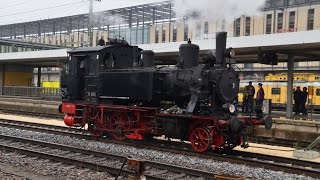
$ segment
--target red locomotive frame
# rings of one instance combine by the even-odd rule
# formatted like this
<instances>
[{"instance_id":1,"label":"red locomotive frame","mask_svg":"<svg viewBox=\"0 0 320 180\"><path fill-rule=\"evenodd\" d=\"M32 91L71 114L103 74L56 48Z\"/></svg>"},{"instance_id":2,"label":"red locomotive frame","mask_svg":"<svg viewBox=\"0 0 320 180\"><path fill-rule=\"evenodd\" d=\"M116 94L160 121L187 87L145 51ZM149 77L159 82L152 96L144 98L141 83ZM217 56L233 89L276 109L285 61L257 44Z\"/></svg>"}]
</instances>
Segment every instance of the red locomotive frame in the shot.
<instances>
[{"instance_id":1,"label":"red locomotive frame","mask_svg":"<svg viewBox=\"0 0 320 180\"><path fill-rule=\"evenodd\" d=\"M159 112L158 108L131 106L105 105L89 105L70 103L64 102L61 107L61 112L65 114L64 120L65 124L71 127L85 127L86 123L88 125L87 130L95 137L99 137L108 134L117 140L133 139L138 140L143 140L155 136L160 136L164 135L162 129L157 127L157 119L173 118L182 121L190 121L188 129L187 128L188 135L186 140L190 141L194 150L198 152L203 152L210 149L225 148L234 148L234 147L242 144L244 140L242 135L237 136L232 144L227 142L226 136L224 136L223 132L228 130L230 123L230 119L219 119L215 117L194 116L166 114ZM248 126L261 125L265 124L264 120L250 117L238 117L240 123L243 128L247 128Z\"/></svg>"}]
</instances>

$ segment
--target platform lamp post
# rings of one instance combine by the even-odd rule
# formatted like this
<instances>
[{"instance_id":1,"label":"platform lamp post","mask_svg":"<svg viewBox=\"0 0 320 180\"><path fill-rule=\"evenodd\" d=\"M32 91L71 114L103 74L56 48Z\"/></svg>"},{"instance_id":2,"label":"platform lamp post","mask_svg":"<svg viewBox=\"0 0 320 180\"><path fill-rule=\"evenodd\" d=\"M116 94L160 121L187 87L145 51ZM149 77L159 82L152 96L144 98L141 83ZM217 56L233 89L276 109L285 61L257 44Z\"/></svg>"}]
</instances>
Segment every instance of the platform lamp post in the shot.
<instances>
[{"instance_id":1,"label":"platform lamp post","mask_svg":"<svg viewBox=\"0 0 320 180\"><path fill-rule=\"evenodd\" d=\"M93 46L93 1L96 1L101 2L101 0L89 0L89 17L88 22L89 20L88 29L88 44L90 47Z\"/></svg>"},{"instance_id":2,"label":"platform lamp post","mask_svg":"<svg viewBox=\"0 0 320 180\"><path fill-rule=\"evenodd\" d=\"M276 32L276 27L275 29L276 22L277 10L280 10L284 12L284 8L277 8L275 3L274 8L273 23L273 34L277 33Z\"/></svg>"}]
</instances>

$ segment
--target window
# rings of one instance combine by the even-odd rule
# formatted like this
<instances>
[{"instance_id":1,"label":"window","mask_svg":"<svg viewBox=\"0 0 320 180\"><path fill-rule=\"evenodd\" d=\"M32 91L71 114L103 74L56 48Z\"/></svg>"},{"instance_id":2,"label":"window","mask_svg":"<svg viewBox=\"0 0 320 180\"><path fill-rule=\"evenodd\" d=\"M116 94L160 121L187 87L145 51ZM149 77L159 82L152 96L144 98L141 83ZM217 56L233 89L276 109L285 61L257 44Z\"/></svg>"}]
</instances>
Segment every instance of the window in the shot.
<instances>
[{"instance_id":1,"label":"window","mask_svg":"<svg viewBox=\"0 0 320 180\"><path fill-rule=\"evenodd\" d=\"M312 0L300 0L300 3L307 3L311 1Z\"/></svg>"},{"instance_id":2,"label":"window","mask_svg":"<svg viewBox=\"0 0 320 180\"><path fill-rule=\"evenodd\" d=\"M290 12L289 17L289 28L292 29L290 28L295 28L295 11L291 11L293 12Z\"/></svg>"},{"instance_id":3,"label":"window","mask_svg":"<svg viewBox=\"0 0 320 180\"><path fill-rule=\"evenodd\" d=\"M297 0L288 0L288 5L293 5L297 4Z\"/></svg>"},{"instance_id":4,"label":"window","mask_svg":"<svg viewBox=\"0 0 320 180\"><path fill-rule=\"evenodd\" d=\"M281 89L279 88L272 88L272 92L270 92L274 95L280 95L281 93Z\"/></svg>"},{"instance_id":5,"label":"window","mask_svg":"<svg viewBox=\"0 0 320 180\"><path fill-rule=\"evenodd\" d=\"M187 41L188 39L188 26L186 23L184 26L184 41Z\"/></svg>"},{"instance_id":6,"label":"window","mask_svg":"<svg viewBox=\"0 0 320 180\"><path fill-rule=\"evenodd\" d=\"M164 25L162 28L162 42L165 43L166 41L166 28Z\"/></svg>"},{"instance_id":7,"label":"window","mask_svg":"<svg viewBox=\"0 0 320 180\"><path fill-rule=\"evenodd\" d=\"M268 14L266 17L266 34L271 34L272 24L272 14Z\"/></svg>"},{"instance_id":8,"label":"window","mask_svg":"<svg viewBox=\"0 0 320 180\"><path fill-rule=\"evenodd\" d=\"M74 35L71 35L71 44L72 42L71 46L74 47Z\"/></svg>"},{"instance_id":9,"label":"window","mask_svg":"<svg viewBox=\"0 0 320 180\"><path fill-rule=\"evenodd\" d=\"M205 22L204 27L204 35L207 36L208 36L209 31L209 27L208 22Z\"/></svg>"},{"instance_id":10,"label":"window","mask_svg":"<svg viewBox=\"0 0 320 180\"><path fill-rule=\"evenodd\" d=\"M284 6L284 2L286 1L282 0L276 0L276 5L277 7L282 6Z\"/></svg>"},{"instance_id":11,"label":"window","mask_svg":"<svg viewBox=\"0 0 320 180\"><path fill-rule=\"evenodd\" d=\"M226 31L226 20L224 19L222 20L221 29L222 31Z\"/></svg>"},{"instance_id":12,"label":"window","mask_svg":"<svg viewBox=\"0 0 320 180\"><path fill-rule=\"evenodd\" d=\"M252 63L245 63L244 66L245 69L253 70L254 64Z\"/></svg>"},{"instance_id":13,"label":"window","mask_svg":"<svg viewBox=\"0 0 320 180\"><path fill-rule=\"evenodd\" d=\"M314 9L309 9L308 12L308 19L307 26L307 30L313 30L314 26Z\"/></svg>"},{"instance_id":14,"label":"window","mask_svg":"<svg viewBox=\"0 0 320 180\"><path fill-rule=\"evenodd\" d=\"M84 36L82 33L80 37L81 37L80 43L81 42L80 46L83 47L84 42L83 44Z\"/></svg>"},{"instance_id":15,"label":"window","mask_svg":"<svg viewBox=\"0 0 320 180\"><path fill-rule=\"evenodd\" d=\"M268 8L272 7L274 2L274 0L266 0L265 7Z\"/></svg>"},{"instance_id":16,"label":"window","mask_svg":"<svg viewBox=\"0 0 320 180\"><path fill-rule=\"evenodd\" d=\"M320 96L320 89L316 89L316 96Z\"/></svg>"},{"instance_id":17,"label":"window","mask_svg":"<svg viewBox=\"0 0 320 180\"><path fill-rule=\"evenodd\" d=\"M173 25L173 42L176 42L177 40L177 25Z\"/></svg>"},{"instance_id":18,"label":"window","mask_svg":"<svg viewBox=\"0 0 320 180\"><path fill-rule=\"evenodd\" d=\"M97 45L99 40L99 33L96 33L96 40L95 44Z\"/></svg>"},{"instance_id":19,"label":"window","mask_svg":"<svg viewBox=\"0 0 320 180\"><path fill-rule=\"evenodd\" d=\"M196 26L196 39L200 39L201 33L201 23L197 23Z\"/></svg>"},{"instance_id":20,"label":"window","mask_svg":"<svg viewBox=\"0 0 320 180\"><path fill-rule=\"evenodd\" d=\"M156 27L155 38L155 43L159 43L159 27Z\"/></svg>"},{"instance_id":21,"label":"window","mask_svg":"<svg viewBox=\"0 0 320 180\"><path fill-rule=\"evenodd\" d=\"M283 29L283 13L278 13L277 29L279 30Z\"/></svg>"},{"instance_id":22,"label":"window","mask_svg":"<svg viewBox=\"0 0 320 180\"><path fill-rule=\"evenodd\" d=\"M240 24L241 20L242 19L238 18L234 21L234 35L235 37L239 37L240 35Z\"/></svg>"},{"instance_id":23,"label":"window","mask_svg":"<svg viewBox=\"0 0 320 180\"><path fill-rule=\"evenodd\" d=\"M87 58L87 63L89 75L96 75L96 60L91 58L89 58L88 60Z\"/></svg>"},{"instance_id":24,"label":"window","mask_svg":"<svg viewBox=\"0 0 320 180\"><path fill-rule=\"evenodd\" d=\"M251 25L251 18L250 17L246 17L245 32L245 36L250 36L250 32L251 28L250 29Z\"/></svg>"}]
</instances>

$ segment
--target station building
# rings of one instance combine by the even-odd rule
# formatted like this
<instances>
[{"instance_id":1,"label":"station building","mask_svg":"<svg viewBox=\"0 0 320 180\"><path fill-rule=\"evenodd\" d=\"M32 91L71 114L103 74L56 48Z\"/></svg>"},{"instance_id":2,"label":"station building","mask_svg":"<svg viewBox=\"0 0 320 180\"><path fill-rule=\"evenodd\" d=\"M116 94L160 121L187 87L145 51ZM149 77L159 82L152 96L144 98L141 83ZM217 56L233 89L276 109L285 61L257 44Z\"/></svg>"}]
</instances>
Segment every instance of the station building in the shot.
<instances>
[{"instance_id":1,"label":"station building","mask_svg":"<svg viewBox=\"0 0 320 180\"><path fill-rule=\"evenodd\" d=\"M173 5L171 1L166 1L123 8L104 11L95 14L93 24L89 25L89 15L85 14L23 23L4 25L0 26L0 38L5 39L26 41L32 43L37 43L71 47L75 47L90 46L90 39L95 46L102 36L105 40L109 37L125 38L130 44L147 44L158 43L181 42L191 39L210 39L215 38L215 33L222 30L227 31L229 36L238 37L243 36L266 35L276 33L287 33L301 31L320 30L320 0L266 0L266 3L262 10L261 14L256 16L242 16L235 19L231 22L228 22L223 19L191 21L188 17L180 18L175 17L173 9ZM243 79L251 79L253 78L262 79L270 73L280 73L287 70L287 63L280 63L274 66L257 64L238 64ZM306 72L318 73L320 69L320 61L314 62L299 62L295 63L295 70L301 73ZM59 81L59 68L54 67L42 68L42 81L46 82ZM3 53L15 51L27 51L32 50L27 48L17 48L10 46L0 44L0 52ZM36 84L37 77L37 70L35 70L32 84Z\"/></svg>"}]
</instances>

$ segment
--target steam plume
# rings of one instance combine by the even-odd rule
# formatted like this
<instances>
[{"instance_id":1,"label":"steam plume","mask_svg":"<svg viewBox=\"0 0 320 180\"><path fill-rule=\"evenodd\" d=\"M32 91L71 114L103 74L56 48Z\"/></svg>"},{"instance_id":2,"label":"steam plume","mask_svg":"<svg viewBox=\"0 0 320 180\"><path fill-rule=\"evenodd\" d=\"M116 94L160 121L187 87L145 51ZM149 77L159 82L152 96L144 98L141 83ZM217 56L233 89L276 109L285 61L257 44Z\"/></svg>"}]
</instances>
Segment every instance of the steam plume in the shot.
<instances>
[{"instance_id":1,"label":"steam plume","mask_svg":"<svg viewBox=\"0 0 320 180\"><path fill-rule=\"evenodd\" d=\"M176 13L177 17L188 17L194 20L199 20L197 19L206 20L213 20L224 19L230 21L241 16L241 15L245 15L250 16L259 14L259 9L264 6L265 0L174 0L174 9Z\"/></svg>"}]
</instances>

